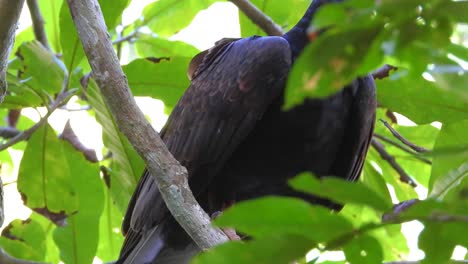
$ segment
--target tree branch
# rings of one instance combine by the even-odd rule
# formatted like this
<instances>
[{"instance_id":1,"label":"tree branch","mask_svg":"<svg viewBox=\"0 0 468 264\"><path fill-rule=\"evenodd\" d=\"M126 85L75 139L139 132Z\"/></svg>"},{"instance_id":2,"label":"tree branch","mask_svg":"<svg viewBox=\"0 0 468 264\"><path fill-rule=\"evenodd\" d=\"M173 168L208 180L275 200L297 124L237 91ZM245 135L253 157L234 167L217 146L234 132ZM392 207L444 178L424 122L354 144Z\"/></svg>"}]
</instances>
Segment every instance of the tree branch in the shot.
<instances>
[{"instance_id":1,"label":"tree branch","mask_svg":"<svg viewBox=\"0 0 468 264\"><path fill-rule=\"evenodd\" d=\"M410 154L417 159L429 165L432 165L432 161L421 156L416 152L396 142L385 136L375 133L372 136L378 139L396 147L409 154Z\"/></svg>"},{"instance_id":2,"label":"tree branch","mask_svg":"<svg viewBox=\"0 0 468 264\"><path fill-rule=\"evenodd\" d=\"M27 0L27 4L29 9L33 25L34 35L35 33L35 38L46 48L50 50L50 46L47 37L44 27L44 20L39 8L37 0Z\"/></svg>"},{"instance_id":3,"label":"tree branch","mask_svg":"<svg viewBox=\"0 0 468 264\"><path fill-rule=\"evenodd\" d=\"M8 58L15 39L15 35L17 24L24 2L24 0L0 0L0 103L2 102L6 92L7 88L6 74L8 62Z\"/></svg>"},{"instance_id":4,"label":"tree branch","mask_svg":"<svg viewBox=\"0 0 468 264\"><path fill-rule=\"evenodd\" d=\"M375 148L382 158L388 162L395 170L400 176L400 180L403 182L407 183L413 187L414 187L418 186L416 184L411 178L395 160L395 158L386 151L384 145L380 142L374 138L371 141L372 146Z\"/></svg>"},{"instance_id":5,"label":"tree branch","mask_svg":"<svg viewBox=\"0 0 468 264\"><path fill-rule=\"evenodd\" d=\"M419 153L427 152L430 151L425 148L418 146L415 144L406 139L393 128L388 122L383 119L380 119L380 120L390 131L394 136L404 144L409 147L415 151Z\"/></svg>"},{"instance_id":6,"label":"tree branch","mask_svg":"<svg viewBox=\"0 0 468 264\"><path fill-rule=\"evenodd\" d=\"M199 205L188 187L187 171L171 154L159 136L145 118L142 112L137 106L128 86L128 82L121 68L108 34L101 10L97 0L67 0L75 25L92 69L94 77L120 129L126 136L139 154L145 161L148 169L152 176L156 178L160 192L168 208L174 217L201 249L205 250L228 240L224 233L219 229L211 227L211 220Z\"/></svg>"},{"instance_id":7,"label":"tree branch","mask_svg":"<svg viewBox=\"0 0 468 264\"><path fill-rule=\"evenodd\" d=\"M48 108L48 110L47 114L43 117L35 124L30 128L18 134L12 138L7 142L4 144L0 145L0 151L4 150L8 148L21 141L26 140L38 129L47 122L48 119L53 112L70 98L70 96L76 91L72 90L69 90L71 91L65 91L59 94L57 97L51 104Z\"/></svg>"},{"instance_id":8,"label":"tree branch","mask_svg":"<svg viewBox=\"0 0 468 264\"><path fill-rule=\"evenodd\" d=\"M283 29L273 21L270 17L265 14L248 0L229 0L233 3L255 24L261 28L264 32L271 36L282 36L284 33Z\"/></svg>"}]
</instances>

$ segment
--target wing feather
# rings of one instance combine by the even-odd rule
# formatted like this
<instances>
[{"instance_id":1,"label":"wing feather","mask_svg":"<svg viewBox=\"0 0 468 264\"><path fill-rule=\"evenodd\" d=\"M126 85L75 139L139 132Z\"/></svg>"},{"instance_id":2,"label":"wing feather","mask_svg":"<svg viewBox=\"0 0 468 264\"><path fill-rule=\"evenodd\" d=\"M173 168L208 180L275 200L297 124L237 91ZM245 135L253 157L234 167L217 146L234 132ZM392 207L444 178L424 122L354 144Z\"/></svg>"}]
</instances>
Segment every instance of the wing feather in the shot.
<instances>
[{"instance_id":1,"label":"wing feather","mask_svg":"<svg viewBox=\"0 0 468 264\"><path fill-rule=\"evenodd\" d=\"M197 196L205 189L229 156L254 127L274 98L278 97L282 91L291 63L291 53L288 42L280 37L254 37L246 39L223 41L194 59L189 72L192 83L174 109L161 133L162 138L173 155L183 165L187 167L189 174L189 180L193 193ZM161 222L169 213L162 199L152 176L145 172L140 181L127 210L123 226L124 232L134 232L143 236ZM134 239L125 241L124 249L129 251L136 246Z\"/></svg>"}]
</instances>

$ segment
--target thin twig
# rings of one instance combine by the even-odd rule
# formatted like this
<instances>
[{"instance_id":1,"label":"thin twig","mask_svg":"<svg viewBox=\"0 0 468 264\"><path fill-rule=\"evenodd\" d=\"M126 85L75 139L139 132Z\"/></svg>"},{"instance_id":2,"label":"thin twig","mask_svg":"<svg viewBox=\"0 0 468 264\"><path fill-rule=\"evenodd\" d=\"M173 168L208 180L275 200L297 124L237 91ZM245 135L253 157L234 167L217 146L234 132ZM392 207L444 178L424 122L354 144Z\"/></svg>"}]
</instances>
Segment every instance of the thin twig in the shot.
<instances>
[{"instance_id":1,"label":"thin twig","mask_svg":"<svg viewBox=\"0 0 468 264\"><path fill-rule=\"evenodd\" d=\"M144 159L151 176L155 178L162 197L171 213L178 222L203 251L228 240L227 236L218 228L212 227L210 218L203 210L196 200L189 188L187 177L187 171L170 153L162 140L146 119L136 104L135 100L130 91L126 77L123 72L109 36L99 4L97 0L67 0L68 5L86 55L91 66L94 77L119 128L142 158Z\"/></svg>"},{"instance_id":2,"label":"thin twig","mask_svg":"<svg viewBox=\"0 0 468 264\"><path fill-rule=\"evenodd\" d=\"M284 33L283 29L278 25L268 16L259 9L248 0L229 0L233 3L255 24L261 28L265 33L271 36L282 36Z\"/></svg>"},{"instance_id":3,"label":"thin twig","mask_svg":"<svg viewBox=\"0 0 468 264\"><path fill-rule=\"evenodd\" d=\"M33 25L34 34L36 39L46 48L50 50L50 46L47 37L44 27L44 20L39 8L37 0L27 0L27 4L29 9Z\"/></svg>"},{"instance_id":4,"label":"thin twig","mask_svg":"<svg viewBox=\"0 0 468 264\"><path fill-rule=\"evenodd\" d=\"M393 128L388 122L383 119L380 119L380 120L390 131L394 136L404 144L409 147L415 151L419 153L429 152L429 150L425 148L418 146L415 144L406 139Z\"/></svg>"},{"instance_id":5,"label":"thin twig","mask_svg":"<svg viewBox=\"0 0 468 264\"><path fill-rule=\"evenodd\" d=\"M57 97L48 108L48 111L44 117L43 117L35 124L30 128L26 130L12 138L7 142L1 145L0 146L0 151L4 150L8 148L21 141L26 140L38 129L47 122L48 119L53 112L70 98L70 95L75 91L68 91L58 95Z\"/></svg>"},{"instance_id":6,"label":"thin twig","mask_svg":"<svg viewBox=\"0 0 468 264\"><path fill-rule=\"evenodd\" d=\"M386 151L384 145L380 142L374 138L371 141L372 146L375 148L382 158L388 162L395 170L400 176L400 180L412 186L412 187L416 187L417 185L416 184L411 178L396 161L395 158Z\"/></svg>"},{"instance_id":7,"label":"thin twig","mask_svg":"<svg viewBox=\"0 0 468 264\"><path fill-rule=\"evenodd\" d=\"M373 136L378 139L394 146L400 149L405 152L410 154L415 158L429 165L432 165L432 161L419 155L419 153L412 150L408 148L404 145L402 145L396 142L385 136L375 133L374 132Z\"/></svg>"},{"instance_id":8,"label":"thin twig","mask_svg":"<svg viewBox=\"0 0 468 264\"><path fill-rule=\"evenodd\" d=\"M391 65L385 64L385 65L371 73L374 79L383 79L389 77L390 73L390 71L399 69L396 67Z\"/></svg>"},{"instance_id":9,"label":"thin twig","mask_svg":"<svg viewBox=\"0 0 468 264\"><path fill-rule=\"evenodd\" d=\"M138 29L136 29L128 35L124 37L119 38L113 41L112 44L114 45L118 45L128 41L129 42L136 38L138 38L139 33Z\"/></svg>"}]
</instances>

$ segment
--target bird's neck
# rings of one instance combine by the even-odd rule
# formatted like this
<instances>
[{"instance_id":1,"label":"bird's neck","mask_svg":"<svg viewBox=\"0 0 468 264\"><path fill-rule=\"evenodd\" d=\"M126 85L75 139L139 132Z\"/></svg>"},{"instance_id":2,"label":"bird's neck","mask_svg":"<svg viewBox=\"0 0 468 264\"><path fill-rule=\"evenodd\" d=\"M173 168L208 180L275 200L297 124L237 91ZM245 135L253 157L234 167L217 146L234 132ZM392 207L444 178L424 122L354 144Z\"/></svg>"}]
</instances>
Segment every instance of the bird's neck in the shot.
<instances>
[{"instance_id":1,"label":"bird's neck","mask_svg":"<svg viewBox=\"0 0 468 264\"><path fill-rule=\"evenodd\" d=\"M293 60L297 58L308 43L309 41L307 33L307 30L313 17L321 5L328 2L337 2L332 0L313 0L304 15L298 23L289 31L283 36L289 43L292 51Z\"/></svg>"}]
</instances>

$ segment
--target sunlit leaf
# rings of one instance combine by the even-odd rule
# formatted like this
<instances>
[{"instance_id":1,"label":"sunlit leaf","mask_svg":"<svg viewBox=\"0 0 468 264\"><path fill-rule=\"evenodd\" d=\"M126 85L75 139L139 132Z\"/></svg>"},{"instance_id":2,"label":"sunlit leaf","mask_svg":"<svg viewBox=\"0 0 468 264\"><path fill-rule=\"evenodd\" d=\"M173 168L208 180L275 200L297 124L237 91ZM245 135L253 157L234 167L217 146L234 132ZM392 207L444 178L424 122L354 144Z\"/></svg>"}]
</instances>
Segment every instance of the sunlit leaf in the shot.
<instances>
[{"instance_id":1,"label":"sunlit leaf","mask_svg":"<svg viewBox=\"0 0 468 264\"><path fill-rule=\"evenodd\" d=\"M304 173L291 180L290 184L297 190L329 199L336 202L344 204L351 203L365 205L369 206L377 210L386 211L392 207L391 201L384 199L379 195L361 183L357 182L351 182L333 177L324 177L320 179L317 178L308 173Z\"/></svg>"},{"instance_id":2,"label":"sunlit leaf","mask_svg":"<svg viewBox=\"0 0 468 264\"><path fill-rule=\"evenodd\" d=\"M104 205L103 184L99 176L99 165L88 162L82 153L76 151L68 142L62 141L61 143L63 147L66 160L69 165L71 181L73 186L74 195L77 201L77 211L66 219L66 225L55 229L53 236L56 243L60 250L60 256L62 261L66 263L78 264L83 263L92 263L98 246L99 230L99 219L103 209Z\"/></svg>"},{"instance_id":3,"label":"sunlit leaf","mask_svg":"<svg viewBox=\"0 0 468 264\"><path fill-rule=\"evenodd\" d=\"M171 58L154 59L152 58L146 59L138 59L123 67L124 72L127 76L130 87L134 96L150 96L156 99L161 99L169 108L173 108L189 85L189 81L187 75L187 68L191 59L183 57L175 57Z\"/></svg>"},{"instance_id":4,"label":"sunlit leaf","mask_svg":"<svg viewBox=\"0 0 468 264\"><path fill-rule=\"evenodd\" d=\"M300 199L281 197L267 197L254 200L242 202L237 204L222 214L215 222L219 226L233 227L241 232L252 236L255 238L262 238L267 237L272 234L288 234L304 236L316 242L323 241L329 241L338 236L351 230L351 224L344 218L331 212L329 209L319 206L312 205ZM327 228L332 225L334 228Z\"/></svg>"},{"instance_id":5,"label":"sunlit leaf","mask_svg":"<svg viewBox=\"0 0 468 264\"><path fill-rule=\"evenodd\" d=\"M160 0L146 6L143 12L144 21L142 23L147 25L156 33L161 36L166 37L171 36L190 24L192 20L198 12L209 7L213 3L217 1L213 0L185 1L175 0Z\"/></svg>"},{"instance_id":6,"label":"sunlit leaf","mask_svg":"<svg viewBox=\"0 0 468 264\"><path fill-rule=\"evenodd\" d=\"M121 212L125 212L129 200L144 169L144 163L123 134L119 131L118 127L99 90L95 81L91 79L87 88L87 94L90 104L96 112L96 118L103 128L103 140L105 145L112 153L113 157L111 165L110 178L110 188L113 198Z\"/></svg>"},{"instance_id":7,"label":"sunlit leaf","mask_svg":"<svg viewBox=\"0 0 468 264\"><path fill-rule=\"evenodd\" d=\"M268 237L254 240L246 243L236 242L227 243L201 254L192 261L191 264L213 264L217 263L222 264L236 264L240 263L245 264L260 264L283 263L291 263L295 260L304 256L310 248L314 246L314 242L300 235L275 235L273 234Z\"/></svg>"}]
</instances>

